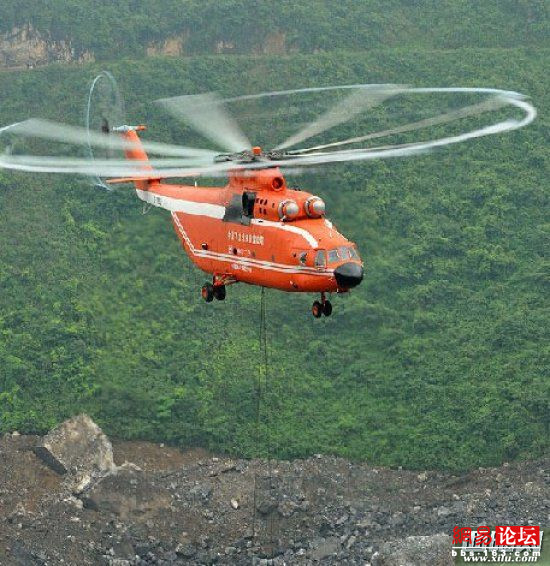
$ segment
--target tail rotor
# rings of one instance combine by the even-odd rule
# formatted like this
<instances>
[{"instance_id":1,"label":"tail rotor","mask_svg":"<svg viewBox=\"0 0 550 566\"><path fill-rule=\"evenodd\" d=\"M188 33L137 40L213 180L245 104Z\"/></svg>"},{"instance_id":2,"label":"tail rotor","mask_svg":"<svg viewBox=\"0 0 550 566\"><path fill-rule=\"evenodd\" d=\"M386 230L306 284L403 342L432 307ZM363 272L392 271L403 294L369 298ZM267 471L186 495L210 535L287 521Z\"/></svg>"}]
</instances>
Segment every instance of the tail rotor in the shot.
<instances>
[{"instance_id":1,"label":"tail rotor","mask_svg":"<svg viewBox=\"0 0 550 566\"><path fill-rule=\"evenodd\" d=\"M118 125L126 123L125 108L123 97L115 79L109 71L104 71L95 77L90 86L87 100L85 116L85 127L88 134L87 155L92 162L109 160L122 158L122 154L115 144L106 144L102 147L93 144L91 138L93 133L99 132L107 136L111 135L113 125ZM108 190L113 190L106 182L106 178L98 173L91 176L92 185Z\"/></svg>"}]
</instances>

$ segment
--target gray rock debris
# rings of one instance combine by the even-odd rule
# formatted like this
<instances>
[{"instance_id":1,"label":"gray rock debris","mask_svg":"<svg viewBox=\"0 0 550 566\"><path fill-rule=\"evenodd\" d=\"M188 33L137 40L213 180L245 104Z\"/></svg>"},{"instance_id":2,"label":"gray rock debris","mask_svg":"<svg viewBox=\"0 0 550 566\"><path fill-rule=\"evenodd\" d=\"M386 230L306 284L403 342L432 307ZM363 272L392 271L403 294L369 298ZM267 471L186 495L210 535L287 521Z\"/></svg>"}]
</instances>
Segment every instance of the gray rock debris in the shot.
<instances>
[{"instance_id":1,"label":"gray rock debris","mask_svg":"<svg viewBox=\"0 0 550 566\"><path fill-rule=\"evenodd\" d=\"M383 543L378 551L373 556L371 561L373 566L425 566L428 564L431 566L453 566L454 560L451 556L451 537L445 534L437 534L430 536L411 536L406 539Z\"/></svg>"},{"instance_id":2,"label":"gray rock debris","mask_svg":"<svg viewBox=\"0 0 550 566\"><path fill-rule=\"evenodd\" d=\"M111 473L97 481L80 496L85 508L90 510L117 515L123 520L131 520L138 524L169 510L172 498L169 492L166 488L153 485L141 473L128 469L120 469L115 473Z\"/></svg>"}]
</instances>

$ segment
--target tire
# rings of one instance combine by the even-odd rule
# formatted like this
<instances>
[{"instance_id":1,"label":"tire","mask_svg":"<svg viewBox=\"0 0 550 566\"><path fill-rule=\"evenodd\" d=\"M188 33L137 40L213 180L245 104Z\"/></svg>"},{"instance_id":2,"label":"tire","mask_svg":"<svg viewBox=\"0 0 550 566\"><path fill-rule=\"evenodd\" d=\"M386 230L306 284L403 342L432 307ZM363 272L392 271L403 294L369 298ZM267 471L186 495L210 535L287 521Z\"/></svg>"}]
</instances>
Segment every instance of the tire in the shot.
<instances>
[{"instance_id":1,"label":"tire","mask_svg":"<svg viewBox=\"0 0 550 566\"><path fill-rule=\"evenodd\" d=\"M323 314L327 317L331 316L333 308L331 302L328 300L326 300L323 306Z\"/></svg>"},{"instance_id":2,"label":"tire","mask_svg":"<svg viewBox=\"0 0 550 566\"><path fill-rule=\"evenodd\" d=\"M315 318L319 318L322 316L323 312L323 308L322 304L318 301L314 301L313 305L312 306L312 313Z\"/></svg>"},{"instance_id":3,"label":"tire","mask_svg":"<svg viewBox=\"0 0 550 566\"><path fill-rule=\"evenodd\" d=\"M225 285L218 285L220 286L215 286L213 289L213 294L215 299L221 301L225 300L226 296L226 289Z\"/></svg>"},{"instance_id":4,"label":"tire","mask_svg":"<svg viewBox=\"0 0 550 566\"><path fill-rule=\"evenodd\" d=\"M208 283L204 284L201 290L201 294L203 299L207 302L212 302L212 301L214 297L214 288L212 284Z\"/></svg>"}]
</instances>

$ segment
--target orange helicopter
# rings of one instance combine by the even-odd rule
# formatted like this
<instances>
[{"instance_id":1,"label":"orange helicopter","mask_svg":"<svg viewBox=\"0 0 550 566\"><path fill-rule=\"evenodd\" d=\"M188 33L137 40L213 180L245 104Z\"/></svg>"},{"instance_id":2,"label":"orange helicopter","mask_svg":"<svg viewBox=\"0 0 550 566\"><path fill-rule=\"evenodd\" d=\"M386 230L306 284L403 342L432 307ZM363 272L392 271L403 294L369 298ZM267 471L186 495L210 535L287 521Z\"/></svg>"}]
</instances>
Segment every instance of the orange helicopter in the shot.
<instances>
[{"instance_id":1,"label":"orange helicopter","mask_svg":"<svg viewBox=\"0 0 550 566\"><path fill-rule=\"evenodd\" d=\"M312 303L313 317L331 316L333 307L326 294L348 292L363 281L364 267L355 244L342 235L325 216L325 204L322 198L288 186L280 168L301 168L333 163L417 155L435 148L527 126L536 116L536 109L519 93L490 88L468 87L419 88L367 84L309 88L247 95L220 101L214 94L181 96L157 101L169 112L224 149L227 153L143 140L138 135L146 126L111 126L124 123L124 107L116 82L110 73L104 71L92 81L88 98L85 129L39 120L29 120L0 128L0 135L11 134L82 145L88 149L88 158L22 155L7 151L0 155L0 168L39 172L82 174L94 177L97 185L104 188L121 183L133 183L138 197L146 204L170 211L175 230L192 262L203 271L212 275L212 281L204 284L200 293L206 302L225 299L227 286L240 282L292 292L320 293L320 298ZM265 151L251 144L225 110L224 103L265 98L270 102L276 97L330 91L345 92L337 103L274 149ZM486 96L481 102L385 130L301 149L289 149L357 116L388 98L401 94L426 96L433 93ZM523 119L509 119L463 133L430 140L354 149L341 149L345 146L443 124L504 107L511 106L524 112ZM166 183L167 178L227 176L229 180L225 187L199 187L195 185ZM114 159L114 151L124 151L124 159ZM93 115L94 104L100 108L97 117Z\"/></svg>"},{"instance_id":2,"label":"orange helicopter","mask_svg":"<svg viewBox=\"0 0 550 566\"><path fill-rule=\"evenodd\" d=\"M239 282L274 288L289 292L319 292L321 297L312 304L312 312L314 317L331 316L332 305L325 295L332 292L343 293L360 284L363 278L363 265L355 245L343 236L325 216L325 203L321 198L300 190L288 188L279 167L270 167L256 170L229 170L229 183L224 187L201 187L163 183L154 175L106 180L110 184L134 182L138 197L144 202L170 211L174 227L189 258L203 271L212 274L212 283L208 282L202 288L202 297L208 302L226 299L226 286ZM124 150L128 159L140 162L144 169L150 168L147 155L140 142L137 131L144 130L145 126L115 128L131 146ZM264 157L260 147L254 147L251 152L239 154L239 162L248 157L249 162L258 161Z\"/></svg>"}]
</instances>

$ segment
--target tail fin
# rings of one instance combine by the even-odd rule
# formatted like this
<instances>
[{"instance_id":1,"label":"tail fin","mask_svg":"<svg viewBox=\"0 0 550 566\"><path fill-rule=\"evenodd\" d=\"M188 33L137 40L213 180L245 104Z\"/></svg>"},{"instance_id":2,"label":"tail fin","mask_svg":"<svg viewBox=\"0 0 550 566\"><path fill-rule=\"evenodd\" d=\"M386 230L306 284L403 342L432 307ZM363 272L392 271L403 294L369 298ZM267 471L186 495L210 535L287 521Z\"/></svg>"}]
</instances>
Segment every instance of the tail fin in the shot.
<instances>
[{"instance_id":1,"label":"tail fin","mask_svg":"<svg viewBox=\"0 0 550 566\"><path fill-rule=\"evenodd\" d=\"M141 162L143 166L139 167L145 172L153 170L137 132L146 130L146 126L142 125L136 126L125 126L113 127L112 131L121 134L124 140L128 142L128 146L124 151L126 156L129 160ZM111 179L107 180L107 184L112 184L134 182L137 189L143 190L147 190L149 185L153 181L158 181L158 178L144 176L140 176L116 179Z\"/></svg>"}]
</instances>

